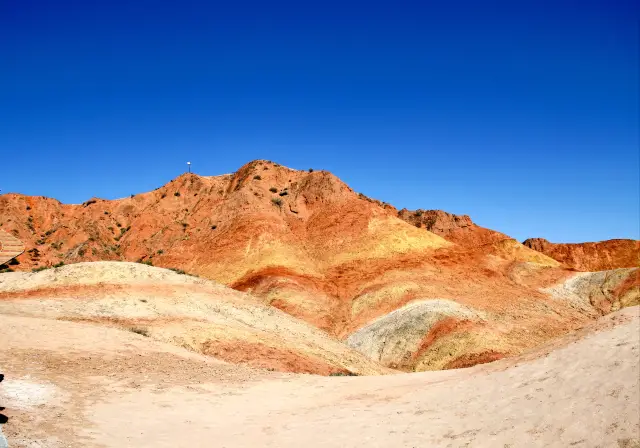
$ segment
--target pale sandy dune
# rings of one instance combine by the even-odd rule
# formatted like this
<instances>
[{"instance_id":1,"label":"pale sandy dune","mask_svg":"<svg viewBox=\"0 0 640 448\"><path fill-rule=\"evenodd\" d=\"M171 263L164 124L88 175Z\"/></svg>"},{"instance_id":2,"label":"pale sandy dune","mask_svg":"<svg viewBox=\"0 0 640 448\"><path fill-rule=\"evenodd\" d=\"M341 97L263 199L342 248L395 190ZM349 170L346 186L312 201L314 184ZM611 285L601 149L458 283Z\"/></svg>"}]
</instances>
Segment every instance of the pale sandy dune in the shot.
<instances>
[{"instance_id":1,"label":"pale sandy dune","mask_svg":"<svg viewBox=\"0 0 640 448\"><path fill-rule=\"evenodd\" d=\"M323 374L327 375L334 372L352 372L363 375L393 372L322 331L275 308L262 303L254 297L204 279L178 274L169 270L136 263L116 262L93 262L76 264L34 273L8 273L0 276L0 314L73 321L83 321L130 330L157 340L233 362L282 371Z\"/></svg>"},{"instance_id":2,"label":"pale sandy dune","mask_svg":"<svg viewBox=\"0 0 640 448\"><path fill-rule=\"evenodd\" d=\"M329 377L269 373L227 364L128 332L78 323L0 315L0 369L7 373L6 389L0 388L0 403L11 420L3 427L11 447L43 446L52 447L416 447L442 446L501 447L557 446L598 447L638 446L640 435L640 309L633 306L602 319L597 326L530 354L468 369L372 377Z\"/></svg>"}]
</instances>

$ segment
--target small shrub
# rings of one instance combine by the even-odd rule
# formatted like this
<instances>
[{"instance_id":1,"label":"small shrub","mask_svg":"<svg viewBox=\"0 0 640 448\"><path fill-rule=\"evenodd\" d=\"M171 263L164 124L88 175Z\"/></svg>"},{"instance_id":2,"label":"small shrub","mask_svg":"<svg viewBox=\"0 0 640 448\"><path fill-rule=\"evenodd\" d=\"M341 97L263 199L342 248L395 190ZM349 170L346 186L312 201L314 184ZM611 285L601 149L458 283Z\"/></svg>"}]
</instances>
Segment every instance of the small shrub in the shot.
<instances>
[{"instance_id":1,"label":"small shrub","mask_svg":"<svg viewBox=\"0 0 640 448\"><path fill-rule=\"evenodd\" d=\"M109 212L108 211L104 211L104 215L109 215Z\"/></svg>"},{"instance_id":2,"label":"small shrub","mask_svg":"<svg viewBox=\"0 0 640 448\"><path fill-rule=\"evenodd\" d=\"M62 261L61 261L58 263L53 265L52 268L58 268L64 266L65 263Z\"/></svg>"},{"instance_id":3,"label":"small shrub","mask_svg":"<svg viewBox=\"0 0 640 448\"><path fill-rule=\"evenodd\" d=\"M181 275L185 275L187 273L184 270L175 268L168 268L172 271L176 273Z\"/></svg>"},{"instance_id":4,"label":"small shrub","mask_svg":"<svg viewBox=\"0 0 640 448\"><path fill-rule=\"evenodd\" d=\"M358 374L348 371L346 372L333 372L328 375L330 376L358 376Z\"/></svg>"},{"instance_id":5,"label":"small shrub","mask_svg":"<svg viewBox=\"0 0 640 448\"><path fill-rule=\"evenodd\" d=\"M179 192L175 192L174 195L176 197L180 197L180 193Z\"/></svg>"},{"instance_id":6,"label":"small shrub","mask_svg":"<svg viewBox=\"0 0 640 448\"><path fill-rule=\"evenodd\" d=\"M26 208L27 211L31 210L31 208L32 207L28 206Z\"/></svg>"},{"instance_id":7,"label":"small shrub","mask_svg":"<svg viewBox=\"0 0 640 448\"><path fill-rule=\"evenodd\" d=\"M313 168L309 168L308 172L310 173L314 172Z\"/></svg>"},{"instance_id":8,"label":"small shrub","mask_svg":"<svg viewBox=\"0 0 640 448\"><path fill-rule=\"evenodd\" d=\"M430 231L432 229L436 222L436 218L434 217L430 217L425 223L425 228Z\"/></svg>"},{"instance_id":9,"label":"small shrub","mask_svg":"<svg viewBox=\"0 0 640 448\"><path fill-rule=\"evenodd\" d=\"M167 196L166 193L162 193L161 198L162 199L163 199Z\"/></svg>"},{"instance_id":10,"label":"small shrub","mask_svg":"<svg viewBox=\"0 0 640 448\"><path fill-rule=\"evenodd\" d=\"M278 191L276 187L272 187L268 189L270 190L269 191L273 193L276 193Z\"/></svg>"},{"instance_id":11,"label":"small shrub","mask_svg":"<svg viewBox=\"0 0 640 448\"><path fill-rule=\"evenodd\" d=\"M13 270L11 268L7 267L5 268L0 268L0 274L2 273L6 273L13 272Z\"/></svg>"},{"instance_id":12,"label":"small shrub","mask_svg":"<svg viewBox=\"0 0 640 448\"><path fill-rule=\"evenodd\" d=\"M272 201L273 205L280 207L282 206L283 202L280 198L272 198Z\"/></svg>"},{"instance_id":13,"label":"small shrub","mask_svg":"<svg viewBox=\"0 0 640 448\"><path fill-rule=\"evenodd\" d=\"M419 210L415 211L414 215L417 217L419 217L423 215L423 211L422 210Z\"/></svg>"},{"instance_id":14,"label":"small shrub","mask_svg":"<svg viewBox=\"0 0 640 448\"><path fill-rule=\"evenodd\" d=\"M216 230L217 229L217 225L212 225L211 228L212 230Z\"/></svg>"},{"instance_id":15,"label":"small shrub","mask_svg":"<svg viewBox=\"0 0 640 448\"><path fill-rule=\"evenodd\" d=\"M78 255L81 257L83 257L85 255L86 251L86 249L84 248L80 248L78 251Z\"/></svg>"},{"instance_id":16,"label":"small shrub","mask_svg":"<svg viewBox=\"0 0 640 448\"><path fill-rule=\"evenodd\" d=\"M280 191L279 196L282 196L280 197L284 196L288 195L288 192L286 190L281 192Z\"/></svg>"},{"instance_id":17,"label":"small shrub","mask_svg":"<svg viewBox=\"0 0 640 448\"><path fill-rule=\"evenodd\" d=\"M123 226L119 223L116 223L116 226L119 228Z\"/></svg>"},{"instance_id":18,"label":"small shrub","mask_svg":"<svg viewBox=\"0 0 640 448\"><path fill-rule=\"evenodd\" d=\"M42 267L33 268L32 271L32 272L36 273L34 272L40 272L45 270L49 268L46 266L40 266Z\"/></svg>"},{"instance_id":19,"label":"small shrub","mask_svg":"<svg viewBox=\"0 0 640 448\"><path fill-rule=\"evenodd\" d=\"M147 328L146 328L135 326L131 327L129 327L128 330L134 333L141 335L145 337L149 337L149 332Z\"/></svg>"},{"instance_id":20,"label":"small shrub","mask_svg":"<svg viewBox=\"0 0 640 448\"><path fill-rule=\"evenodd\" d=\"M260 180L262 179L260 175L256 175L252 178L255 180Z\"/></svg>"},{"instance_id":21,"label":"small shrub","mask_svg":"<svg viewBox=\"0 0 640 448\"><path fill-rule=\"evenodd\" d=\"M61 247L63 243L61 242L53 242L55 243L51 243L51 247L56 250L60 250Z\"/></svg>"},{"instance_id":22,"label":"small shrub","mask_svg":"<svg viewBox=\"0 0 640 448\"><path fill-rule=\"evenodd\" d=\"M157 251L157 254L160 255L164 253L165 252L161 249Z\"/></svg>"}]
</instances>

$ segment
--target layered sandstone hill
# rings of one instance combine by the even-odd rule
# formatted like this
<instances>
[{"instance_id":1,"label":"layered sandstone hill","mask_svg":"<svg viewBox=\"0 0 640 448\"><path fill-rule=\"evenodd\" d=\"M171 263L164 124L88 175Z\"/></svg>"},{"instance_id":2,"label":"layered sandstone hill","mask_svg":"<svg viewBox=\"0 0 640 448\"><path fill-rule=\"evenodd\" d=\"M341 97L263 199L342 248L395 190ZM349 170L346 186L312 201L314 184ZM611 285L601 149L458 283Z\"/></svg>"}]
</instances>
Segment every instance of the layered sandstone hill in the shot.
<instances>
[{"instance_id":1,"label":"layered sandstone hill","mask_svg":"<svg viewBox=\"0 0 640 448\"><path fill-rule=\"evenodd\" d=\"M528 247L544 254L558 261L567 267L581 271L599 271L619 268L634 267L640 266L640 241L627 239L616 239L597 242L577 243L573 244L567 243L559 244L550 242L542 238L532 238L524 241L523 244Z\"/></svg>"},{"instance_id":2,"label":"layered sandstone hill","mask_svg":"<svg viewBox=\"0 0 640 448\"><path fill-rule=\"evenodd\" d=\"M441 212L423 213L401 211L357 193L327 171L297 171L266 161L254 161L227 175L209 177L185 174L154 191L112 201L92 199L81 205L66 205L52 199L11 194L0 196L0 227L24 241L28 251L18 258L18 271L80 261L111 260L139 261L187 271L251 294L263 302L314 325L390 367L412 370L459 367L515 354L586 324L619 299L619 290L606 298L608 304L576 306L575 296L566 300L544 289L562 284L575 273L562 268L559 262L500 233L476 226L467 219L457 219ZM411 343L378 357L375 346L410 337ZM381 319L396 319L396 324L377 323Z\"/></svg>"},{"instance_id":3,"label":"layered sandstone hill","mask_svg":"<svg viewBox=\"0 0 640 448\"><path fill-rule=\"evenodd\" d=\"M388 373L387 369L325 333L270 306L260 303L256 298L206 280L138 263L114 262L93 262L70 265L34 273L8 273L0 276L0 315L14 315L63 321L82 322L122 329L233 363L287 372L322 374L343 373L370 375Z\"/></svg>"}]
</instances>

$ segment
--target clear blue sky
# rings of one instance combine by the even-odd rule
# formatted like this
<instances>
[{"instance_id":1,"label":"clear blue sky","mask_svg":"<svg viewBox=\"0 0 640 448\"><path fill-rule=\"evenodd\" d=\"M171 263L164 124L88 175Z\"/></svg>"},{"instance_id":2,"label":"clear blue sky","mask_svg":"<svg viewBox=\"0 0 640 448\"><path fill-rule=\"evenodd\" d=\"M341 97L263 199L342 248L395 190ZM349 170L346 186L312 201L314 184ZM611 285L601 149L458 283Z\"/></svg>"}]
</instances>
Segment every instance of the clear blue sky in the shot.
<instances>
[{"instance_id":1,"label":"clear blue sky","mask_svg":"<svg viewBox=\"0 0 640 448\"><path fill-rule=\"evenodd\" d=\"M404 208L436 208L470 215L478 223L519 238L544 237L556 243L639 237L638 23L640 8L635 1L440 1L436 2L238 1L19 1L0 2L0 161L10 169L0 174L1 191L50 196L75 204L94 196L115 198L156 188L183 172L189 159L199 175L230 173L251 159L264 158L295 168L329 169L358 191Z\"/></svg>"}]
</instances>

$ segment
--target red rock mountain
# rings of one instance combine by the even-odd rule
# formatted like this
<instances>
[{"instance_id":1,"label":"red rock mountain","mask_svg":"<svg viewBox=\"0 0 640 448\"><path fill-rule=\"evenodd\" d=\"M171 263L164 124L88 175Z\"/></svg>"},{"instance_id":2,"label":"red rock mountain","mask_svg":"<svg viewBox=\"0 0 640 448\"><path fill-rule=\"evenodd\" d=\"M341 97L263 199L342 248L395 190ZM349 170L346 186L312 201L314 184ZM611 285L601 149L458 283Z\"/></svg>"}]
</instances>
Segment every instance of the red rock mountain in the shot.
<instances>
[{"instance_id":1,"label":"red rock mountain","mask_svg":"<svg viewBox=\"0 0 640 448\"><path fill-rule=\"evenodd\" d=\"M296 171L265 160L248 163L233 174L209 177L186 173L156 190L117 200L91 199L80 205L67 205L53 199L12 194L0 195L0 227L23 241L27 249L12 269L27 270L63 263L104 260L138 261L183 270L249 293L265 302L347 341L358 350L390 367L421 370L465 366L514 354L576 328L608 309L635 302L628 292L637 286L621 277L610 285L611 293L598 298L599 307L563 300L558 300L543 290L571 278L572 273L548 256L523 245L505 235L473 224L470 219L438 211L401 211L357 193L327 171Z\"/></svg>"}]
</instances>

